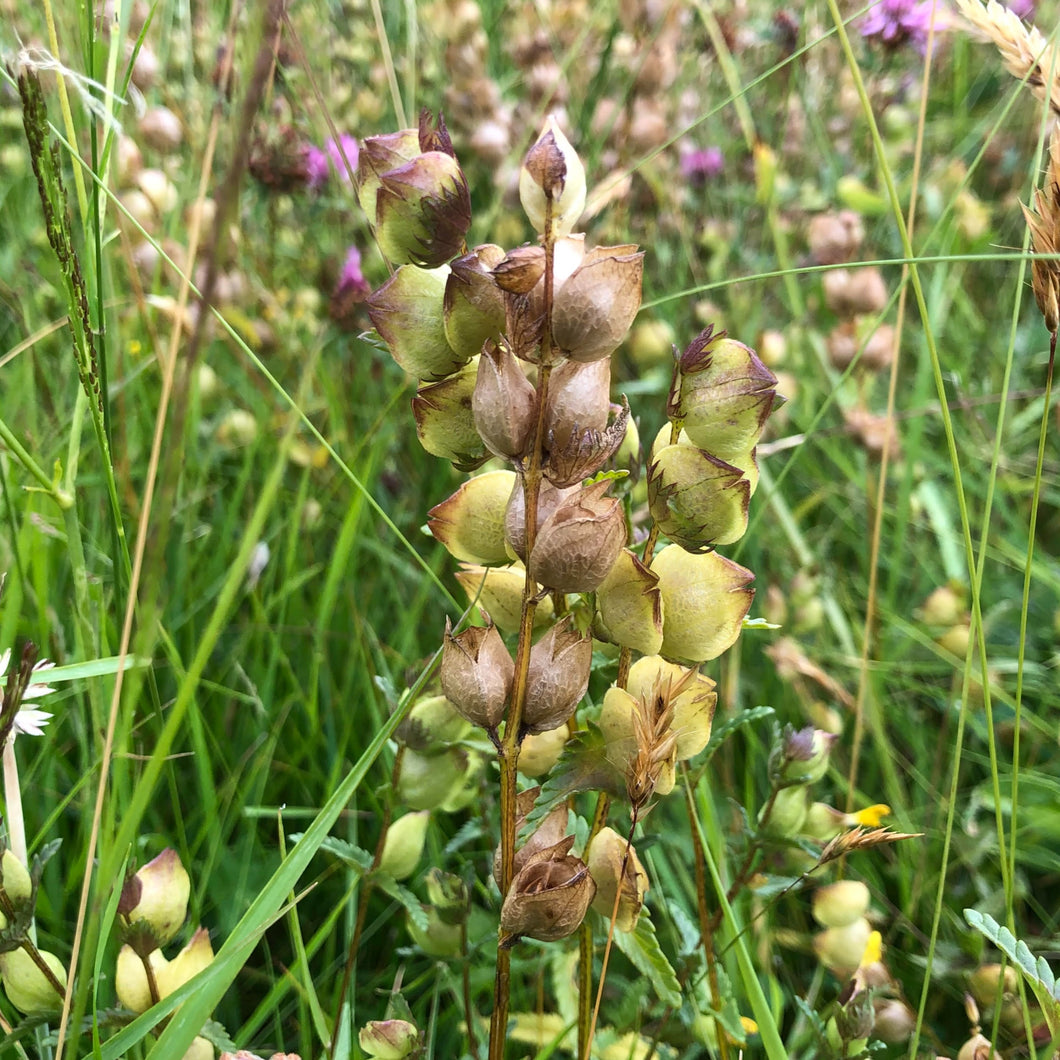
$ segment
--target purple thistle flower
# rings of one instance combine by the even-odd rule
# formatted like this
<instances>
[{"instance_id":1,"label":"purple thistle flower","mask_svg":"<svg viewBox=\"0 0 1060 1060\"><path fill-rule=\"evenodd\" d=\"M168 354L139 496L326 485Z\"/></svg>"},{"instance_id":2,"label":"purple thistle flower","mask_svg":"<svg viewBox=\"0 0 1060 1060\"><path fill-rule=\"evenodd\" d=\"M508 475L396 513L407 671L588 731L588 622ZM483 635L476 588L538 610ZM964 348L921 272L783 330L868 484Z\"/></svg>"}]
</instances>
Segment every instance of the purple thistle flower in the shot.
<instances>
[{"instance_id":1,"label":"purple thistle flower","mask_svg":"<svg viewBox=\"0 0 1060 1060\"><path fill-rule=\"evenodd\" d=\"M724 157L721 149L715 146L691 150L682 154L680 161L681 174L692 184L696 186L704 186L708 179L721 173L724 166Z\"/></svg>"},{"instance_id":2,"label":"purple thistle flower","mask_svg":"<svg viewBox=\"0 0 1060 1060\"><path fill-rule=\"evenodd\" d=\"M875 39L891 50L911 43L922 55L925 51L932 18L932 11L936 4L935 0L877 0L861 24L861 35L867 39ZM941 4L938 4L935 16L936 31L944 26L944 17Z\"/></svg>"},{"instance_id":3,"label":"purple thistle flower","mask_svg":"<svg viewBox=\"0 0 1060 1060\"><path fill-rule=\"evenodd\" d=\"M1021 19L1029 21L1034 17L1036 9L1036 0L1006 0L1006 6Z\"/></svg>"}]
</instances>

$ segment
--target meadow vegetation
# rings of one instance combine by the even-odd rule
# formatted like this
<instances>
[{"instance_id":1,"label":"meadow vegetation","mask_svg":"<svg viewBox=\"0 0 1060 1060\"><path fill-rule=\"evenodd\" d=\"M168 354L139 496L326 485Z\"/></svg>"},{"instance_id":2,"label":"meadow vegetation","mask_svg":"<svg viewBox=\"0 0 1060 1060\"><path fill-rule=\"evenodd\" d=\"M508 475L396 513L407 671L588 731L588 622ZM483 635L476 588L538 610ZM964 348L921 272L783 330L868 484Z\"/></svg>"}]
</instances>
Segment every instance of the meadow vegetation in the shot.
<instances>
[{"instance_id":1,"label":"meadow vegetation","mask_svg":"<svg viewBox=\"0 0 1060 1060\"><path fill-rule=\"evenodd\" d=\"M812 0L785 8L765 0L317 0L306 3L26 5L6 2L0 104L0 716L4 843L0 871L0 1054L24 1057L532 1057L1052 1057L1060 1054L1060 448L1051 374L1060 309L1060 53L1054 2Z\"/></svg>"}]
</instances>

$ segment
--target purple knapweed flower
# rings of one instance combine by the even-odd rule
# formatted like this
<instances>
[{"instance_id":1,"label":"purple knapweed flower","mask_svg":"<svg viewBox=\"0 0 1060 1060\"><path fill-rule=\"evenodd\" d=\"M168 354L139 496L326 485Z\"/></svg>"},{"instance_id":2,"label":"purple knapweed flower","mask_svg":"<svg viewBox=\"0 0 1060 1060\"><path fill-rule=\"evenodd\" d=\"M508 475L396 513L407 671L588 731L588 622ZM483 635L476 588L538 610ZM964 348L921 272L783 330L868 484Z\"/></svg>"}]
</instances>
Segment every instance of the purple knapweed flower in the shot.
<instances>
[{"instance_id":1,"label":"purple knapweed flower","mask_svg":"<svg viewBox=\"0 0 1060 1060\"><path fill-rule=\"evenodd\" d=\"M310 188L316 190L325 184L334 170L343 182L350 183L351 173L356 171L359 157L359 148L356 138L347 134L342 134L337 138L330 138L322 148L311 145L306 148L305 157L305 166L307 183Z\"/></svg>"},{"instance_id":2,"label":"purple knapweed flower","mask_svg":"<svg viewBox=\"0 0 1060 1060\"><path fill-rule=\"evenodd\" d=\"M925 51L935 7L935 29L941 29L943 24L942 6L934 0L877 0L862 22L860 31L864 38L877 40L887 48L896 49L911 43L922 55Z\"/></svg>"},{"instance_id":3,"label":"purple knapweed flower","mask_svg":"<svg viewBox=\"0 0 1060 1060\"><path fill-rule=\"evenodd\" d=\"M1009 9L1021 19L1029 21L1033 19L1036 9L1036 0L1007 0L1006 5Z\"/></svg>"},{"instance_id":4,"label":"purple knapweed flower","mask_svg":"<svg viewBox=\"0 0 1060 1060\"><path fill-rule=\"evenodd\" d=\"M333 298L339 298L351 301L360 301L370 293L371 287L363 275L361 268L361 254L356 246L350 246L334 292Z\"/></svg>"},{"instance_id":5,"label":"purple knapweed flower","mask_svg":"<svg viewBox=\"0 0 1060 1060\"><path fill-rule=\"evenodd\" d=\"M722 171L724 164L724 157L721 149L715 146L691 150L682 154L680 161L681 174L692 184L696 186L703 186L708 179L717 175Z\"/></svg>"}]
</instances>

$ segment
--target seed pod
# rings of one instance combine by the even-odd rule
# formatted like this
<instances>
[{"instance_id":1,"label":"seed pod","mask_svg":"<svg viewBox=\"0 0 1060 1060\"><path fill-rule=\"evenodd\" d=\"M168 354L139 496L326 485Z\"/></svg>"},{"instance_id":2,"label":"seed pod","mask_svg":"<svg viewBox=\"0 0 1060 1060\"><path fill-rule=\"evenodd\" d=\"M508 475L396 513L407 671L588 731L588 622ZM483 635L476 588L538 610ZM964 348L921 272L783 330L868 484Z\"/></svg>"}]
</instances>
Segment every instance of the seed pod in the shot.
<instances>
[{"instance_id":1,"label":"seed pod","mask_svg":"<svg viewBox=\"0 0 1060 1060\"><path fill-rule=\"evenodd\" d=\"M554 941L572 934L581 923L596 892L596 886L583 861L569 853L575 837L570 836L554 846L531 857L526 864L515 876L503 903L500 916L501 946L510 947L524 936L546 941Z\"/></svg>"},{"instance_id":2,"label":"seed pod","mask_svg":"<svg viewBox=\"0 0 1060 1060\"><path fill-rule=\"evenodd\" d=\"M471 626L454 636L447 618L440 675L443 693L466 719L488 731L495 730L505 713L514 677L514 663L495 626L491 623L484 627Z\"/></svg>"},{"instance_id":3,"label":"seed pod","mask_svg":"<svg viewBox=\"0 0 1060 1060\"><path fill-rule=\"evenodd\" d=\"M860 964L872 931L869 921L862 917L843 927L826 929L813 937L813 948L818 960L838 978L843 979L849 978Z\"/></svg>"},{"instance_id":4,"label":"seed pod","mask_svg":"<svg viewBox=\"0 0 1060 1060\"><path fill-rule=\"evenodd\" d=\"M472 408L472 396L477 378L478 362L477 356L462 368L438 382L420 385L412 402L418 439L425 450L433 455L452 461L457 470L468 472L480 466L490 456L475 426Z\"/></svg>"},{"instance_id":5,"label":"seed pod","mask_svg":"<svg viewBox=\"0 0 1060 1060\"><path fill-rule=\"evenodd\" d=\"M750 482L740 469L693 445L679 444L665 446L654 453L648 468L648 499L652 517L661 532L688 551L697 551L738 541L746 530L749 516Z\"/></svg>"},{"instance_id":6,"label":"seed pod","mask_svg":"<svg viewBox=\"0 0 1060 1060\"><path fill-rule=\"evenodd\" d=\"M28 902L32 894L32 885L31 878L26 868L10 848L5 848L0 862L0 881L9 899L17 906ZM0 910L0 931L8 926L7 916Z\"/></svg>"},{"instance_id":7,"label":"seed pod","mask_svg":"<svg viewBox=\"0 0 1060 1060\"><path fill-rule=\"evenodd\" d=\"M681 371L677 393L671 393L667 414L680 422L692 444L725 461L731 461L731 457L749 452L757 442L775 402L777 379L750 348L708 328L697 337L680 356Z\"/></svg>"},{"instance_id":8,"label":"seed pod","mask_svg":"<svg viewBox=\"0 0 1060 1060\"><path fill-rule=\"evenodd\" d=\"M22 948L0 954L0 974L3 978L3 987L9 1001L17 1010L25 1015L48 1015L60 1013L63 1005L63 997L40 969L27 951ZM62 961L53 953L39 949L39 956L49 968L58 982L65 988L67 981L67 971Z\"/></svg>"},{"instance_id":9,"label":"seed pod","mask_svg":"<svg viewBox=\"0 0 1060 1060\"><path fill-rule=\"evenodd\" d=\"M661 654L669 658L702 662L715 658L730 647L738 637L754 596L754 590L748 587L754 576L751 572L716 553L692 555L675 545L669 545L654 557L651 568L658 577L663 606L663 642Z\"/></svg>"},{"instance_id":10,"label":"seed pod","mask_svg":"<svg viewBox=\"0 0 1060 1060\"><path fill-rule=\"evenodd\" d=\"M529 568L535 578L545 586L563 592L587 592L595 590L606 578L626 542L627 533L624 514L620 503L616 498L604 496L610 483L603 481L580 489L564 500L542 525L535 541L530 559Z\"/></svg>"},{"instance_id":11,"label":"seed pod","mask_svg":"<svg viewBox=\"0 0 1060 1060\"><path fill-rule=\"evenodd\" d=\"M396 788L398 796L404 804L415 810L429 810L439 808L452 795L463 788L469 762L467 753L458 748L448 748L440 754L427 755L406 746L401 762Z\"/></svg>"},{"instance_id":12,"label":"seed pod","mask_svg":"<svg viewBox=\"0 0 1060 1060\"><path fill-rule=\"evenodd\" d=\"M638 557L628 549L623 549L608 575L597 591L597 604L600 618L611 642L647 655L656 654L661 648L663 636L662 605L657 576L645 567Z\"/></svg>"},{"instance_id":13,"label":"seed pod","mask_svg":"<svg viewBox=\"0 0 1060 1060\"><path fill-rule=\"evenodd\" d=\"M467 357L459 355L452 350L445 337L443 305L445 287L450 271L447 265L426 270L406 263L388 280L367 299L368 313L373 325L385 341L394 360L408 373L421 380L439 380L454 373L467 361Z\"/></svg>"},{"instance_id":14,"label":"seed pod","mask_svg":"<svg viewBox=\"0 0 1060 1060\"><path fill-rule=\"evenodd\" d=\"M419 1034L416 1026L400 1018L379 1021L369 1021L359 1032L358 1039L362 1051L375 1060L401 1060L414 1054L419 1046Z\"/></svg>"},{"instance_id":15,"label":"seed pod","mask_svg":"<svg viewBox=\"0 0 1060 1060\"><path fill-rule=\"evenodd\" d=\"M829 885L821 886L815 889L812 900L812 915L819 925L825 928L837 928L846 926L867 914L870 902L870 896L868 888L863 882L854 880L841 880Z\"/></svg>"},{"instance_id":16,"label":"seed pod","mask_svg":"<svg viewBox=\"0 0 1060 1060\"><path fill-rule=\"evenodd\" d=\"M516 848L513 864L513 875L517 874L531 858L543 851L551 850L566 837L568 822L568 812L564 803L560 803L549 812L521 846ZM516 799L516 836L519 836L541 790L538 785L518 793ZM493 875L499 886L501 873L501 848L499 844L494 852Z\"/></svg>"},{"instance_id":17,"label":"seed pod","mask_svg":"<svg viewBox=\"0 0 1060 1060\"><path fill-rule=\"evenodd\" d=\"M358 200L362 210L374 224L376 216L376 198L381 182L382 175L407 163L421 153L417 129L406 129L396 132L367 138L361 143L356 177Z\"/></svg>"},{"instance_id":18,"label":"seed pod","mask_svg":"<svg viewBox=\"0 0 1060 1060\"><path fill-rule=\"evenodd\" d=\"M538 733L555 729L569 720L587 691L592 657L592 636L574 631L572 617L567 615L552 627L532 648L529 663L526 697L521 726L528 733Z\"/></svg>"},{"instance_id":19,"label":"seed pod","mask_svg":"<svg viewBox=\"0 0 1060 1060\"><path fill-rule=\"evenodd\" d=\"M644 256L631 245L610 247L596 247L589 251L577 269L555 294L551 333L561 352L571 360L589 362L608 357L623 340L640 306Z\"/></svg>"},{"instance_id":20,"label":"seed pod","mask_svg":"<svg viewBox=\"0 0 1060 1060\"><path fill-rule=\"evenodd\" d=\"M610 918L615 908L615 899L618 894L618 906L615 926L619 931L630 932L635 928L649 885L648 877L633 846L610 827L604 827L593 837L586 851L586 860L597 889L592 907L603 916Z\"/></svg>"},{"instance_id":21,"label":"seed pod","mask_svg":"<svg viewBox=\"0 0 1060 1060\"><path fill-rule=\"evenodd\" d=\"M526 576L525 570L519 563L507 568L489 568L464 563L456 576L470 602L476 602L482 610L487 611L501 631L508 634L518 633L520 626L523 592ZM553 617L553 605L549 597L539 603L535 613L534 628L539 628Z\"/></svg>"},{"instance_id":22,"label":"seed pod","mask_svg":"<svg viewBox=\"0 0 1060 1060\"><path fill-rule=\"evenodd\" d=\"M611 363L609 357L583 364L572 361L565 361L556 366L550 375L545 414L545 429L549 448L563 449L576 428L580 430L593 429L601 432L608 424L610 409Z\"/></svg>"},{"instance_id":23,"label":"seed pod","mask_svg":"<svg viewBox=\"0 0 1060 1060\"><path fill-rule=\"evenodd\" d=\"M190 888L190 878L175 850L168 848L125 881L118 909L123 916L129 929L135 932L144 928L148 929L152 942L146 952L165 944L174 937L186 919Z\"/></svg>"},{"instance_id":24,"label":"seed pod","mask_svg":"<svg viewBox=\"0 0 1060 1060\"><path fill-rule=\"evenodd\" d=\"M511 294L520 295L528 294L537 284L543 275L545 268L545 255L544 248L538 245L524 245L509 252L493 269L493 277L498 287Z\"/></svg>"},{"instance_id":25,"label":"seed pod","mask_svg":"<svg viewBox=\"0 0 1060 1060\"><path fill-rule=\"evenodd\" d=\"M501 248L492 244L485 244L451 262L451 272L447 280L443 304L445 334L451 348L460 355L469 357L479 354L486 339L499 340L505 324L504 297L491 272L504 255Z\"/></svg>"},{"instance_id":26,"label":"seed pod","mask_svg":"<svg viewBox=\"0 0 1060 1060\"><path fill-rule=\"evenodd\" d=\"M490 452L507 458L520 458L527 452L536 422L537 395L533 386L526 377L509 347L487 342L480 357L475 388L472 397L472 409L476 428Z\"/></svg>"},{"instance_id":27,"label":"seed pod","mask_svg":"<svg viewBox=\"0 0 1060 1060\"><path fill-rule=\"evenodd\" d=\"M392 823L387 832L379 865L380 869L399 881L406 879L413 874L422 856L430 814L428 810L405 814Z\"/></svg>"},{"instance_id":28,"label":"seed pod","mask_svg":"<svg viewBox=\"0 0 1060 1060\"><path fill-rule=\"evenodd\" d=\"M569 234L578 220L584 207L586 194L585 170L575 150L559 128L553 116L549 115L538 139L527 154L520 172L519 189L521 203L535 230L543 234L545 229L547 202L552 204L552 234L555 239Z\"/></svg>"},{"instance_id":29,"label":"seed pod","mask_svg":"<svg viewBox=\"0 0 1060 1060\"><path fill-rule=\"evenodd\" d=\"M548 774L559 759L570 736L570 728L568 724L563 724L557 728L527 735L520 745L518 764L519 772L528 778L536 778Z\"/></svg>"},{"instance_id":30,"label":"seed pod","mask_svg":"<svg viewBox=\"0 0 1060 1060\"><path fill-rule=\"evenodd\" d=\"M431 533L457 560L485 564L506 564L510 561L505 538L505 514L516 480L515 472L506 470L495 470L470 478L448 499L430 510L428 524Z\"/></svg>"}]
</instances>

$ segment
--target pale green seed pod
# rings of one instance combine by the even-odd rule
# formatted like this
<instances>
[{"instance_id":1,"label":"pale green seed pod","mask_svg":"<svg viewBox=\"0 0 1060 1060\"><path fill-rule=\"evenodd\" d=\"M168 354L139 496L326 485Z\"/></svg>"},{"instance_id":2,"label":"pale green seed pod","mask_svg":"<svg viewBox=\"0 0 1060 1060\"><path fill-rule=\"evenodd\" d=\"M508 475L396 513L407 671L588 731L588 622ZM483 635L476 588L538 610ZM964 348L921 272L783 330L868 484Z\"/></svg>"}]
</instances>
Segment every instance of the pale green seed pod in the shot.
<instances>
[{"instance_id":1,"label":"pale green seed pod","mask_svg":"<svg viewBox=\"0 0 1060 1060\"><path fill-rule=\"evenodd\" d=\"M586 193L586 182L584 166L569 141L560 129L553 116L549 114L538 139L527 154L520 172L519 189L522 206L535 230L544 235L548 200L552 202L552 235L557 239L567 235L572 231L584 208Z\"/></svg>"},{"instance_id":2,"label":"pale green seed pod","mask_svg":"<svg viewBox=\"0 0 1060 1060\"><path fill-rule=\"evenodd\" d=\"M610 640L619 645L647 655L657 654L661 647L663 638L662 600L658 585L658 577L651 571L628 549L622 549L607 576L597 591L597 603L600 619Z\"/></svg>"},{"instance_id":3,"label":"pale green seed pod","mask_svg":"<svg viewBox=\"0 0 1060 1060\"><path fill-rule=\"evenodd\" d=\"M648 499L652 516L660 531L683 548L694 551L735 542L745 533L748 523L750 484L740 469L695 446L680 444L666 446L654 453L648 468Z\"/></svg>"},{"instance_id":4,"label":"pale green seed pod","mask_svg":"<svg viewBox=\"0 0 1060 1060\"><path fill-rule=\"evenodd\" d=\"M840 979L849 978L860 965L872 931L871 925L867 919L861 917L843 927L830 928L816 934L813 939L814 952L821 963Z\"/></svg>"},{"instance_id":5,"label":"pale green seed pod","mask_svg":"<svg viewBox=\"0 0 1060 1060\"><path fill-rule=\"evenodd\" d=\"M422 856L430 815L429 811L419 811L406 814L394 821L387 831L379 866L380 869L399 881L406 879L414 873Z\"/></svg>"},{"instance_id":6,"label":"pale green seed pod","mask_svg":"<svg viewBox=\"0 0 1060 1060\"><path fill-rule=\"evenodd\" d=\"M779 838L794 839L802 832L808 809L808 789L803 786L783 788L778 791L772 805L764 804L759 812L758 823L771 835ZM767 808L770 812L766 818Z\"/></svg>"},{"instance_id":7,"label":"pale green seed pod","mask_svg":"<svg viewBox=\"0 0 1060 1060\"><path fill-rule=\"evenodd\" d=\"M681 373L678 392L671 395L670 414L681 422L692 443L724 461L749 452L757 442L775 401L777 379L750 348L708 328L680 356Z\"/></svg>"},{"instance_id":8,"label":"pale green seed pod","mask_svg":"<svg viewBox=\"0 0 1060 1060\"><path fill-rule=\"evenodd\" d=\"M397 784L397 793L400 800L414 810L429 810L437 808L452 794L463 786L467 768L467 754L456 748L449 748L441 754L427 755L406 746L402 757Z\"/></svg>"},{"instance_id":9,"label":"pale green seed pod","mask_svg":"<svg viewBox=\"0 0 1060 1060\"><path fill-rule=\"evenodd\" d=\"M715 552L693 556L676 545L669 545L654 557L651 568L658 577L663 604L663 642L661 654L669 658L702 662L715 658L730 647L740 635L743 621L752 603L754 591L748 587L753 578L751 572Z\"/></svg>"},{"instance_id":10,"label":"pale green seed pod","mask_svg":"<svg viewBox=\"0 0 1060 1060\"><path fill-rule=\"evenodd\" d=\"M446 284L451 271L446 264L429 270L405 263L391 277L367 299L368 313L373 325L387 344L392 357L404 370L417 379L435 381L451 375L467 362L468 358L453 351L445 336L443 303Z\"/></svg>"},{"instance_id":11,"label":"pale green seed pod","mask_svg":"<svg viewBox=\"0 0 1060 1060\"><path fill-rule=\"evenodd\" d=\"M22 947L0 955L0 974L3 978L3 987L9 1001L17 1010L25 1015L51 1015L61 1011L64 997L58 993L28 953ZM39 954L59 982L65 987L67 982L67 972L63 962L54 954L40 949Z\"/></svg>"},{"instance_id":12,"label":"pale green seed pod","mask_svg":"<svg viewBox=\"0 0 1060 1060\"><path fill-rule=\"evenodd\" d=\"M487 460L489 453L475 426L472 410L472 396L477 378L478 362L477 356L457 371L438 382L420 385L412 402L418 438L425 451L452 462L459 471L472 471Z\"/></svg>"},{"instance_id":13,"label":"pale green seed pod","mask_svg":"<svg viewBox=\"0 0 1060 1060\"><path fill-rule=\"evenodd\" d=\"M370 1057L380 1060L401 1060L412 1055L419 1047L419 1034L415 1025L404 1020L391 1019L379 1021L369 1021L359 1032L358 1038L361 1049Z\"/></svg>"},{"instance_id":14,"label":"pale green seed pod","mask_svg":"<svg viewBox=\"0 0 1060 1060\"><path fill-rule=\"evenodd\" d=\"M445 334L450 346L459 355L470 357L479 354L486 340L498 341L504 329L505 321L504 297L494 278L492 271L504 258L504 250L493 244L485 244L451 262L451 272L447 280L443 305Z\"/></svg>"},{"instance_id":15,"label":"pale green seed pod","mask_svg":"<svg viewBox=\"0 0 1060 1060\"><path fill-rule=\"evenodd\" d=\"M457 742L471 731L471 727L444 695L437 695L420 698L411 708L405 725L416 732L417 747ZM413 742L413 737L409 736L408 742Z\"/></svg>"},{"instance_id":16,"label":"pale green seed pod","mask_svg":"<svg viewBox=\"0 0 1060 1060\"><path fill-rule=\"evenodd\" d=\"M16 904L27 901L32 895L32 885L30 876L26 868L13 852L9 848L5 848L0 863L0 871L2 871L2 884L7 895L12 902ZM5 915L0 910L0 931L8 926L8 921Z\"/></svg>"},{"instance_id":17,"label":"pale green seed pod","mask_svg":"<svg viewBox=\"0 0 1060 1060\"><path fill-rule=\"evenodd\" d=\"M174 937L184 923L190 894L190 878L175 850L168 848L150 862L140 868L125 884L119 909L124 915L130 929L147 926L154 941L160 947Z\"/></svg>"},{"instance_id":18,"label":"pale green seed pod","mask_svg":"<svg viewBox=\"0 0 1060 1060\"><path fill-rule=\"evenodd\" d=\"M485 565L510 563L505 536L505 513L517 479L516 473L508 470L493 470L470 478L448 499L430 510L428 524L431 533L457 560Z\"/></svg>"},{"instance_id":19,"label":"pale green seed pod","mask_svg":"<svg viewBox=\"0 0 1060 1060\"><path fill-rule=\"evenodd\" d=\"M615 925L618 930L628 933L635 928L649 885L648 876L633 846L627 844L627 840L609 827L604 827L593 837L586 851L586 862L597 889L591 906L604 917L611 918L618 895L618 907Z\"/></svg>"},{"instance_id":20,"label":"pale green seed pod","mask_svg":"<svg viewBox=\"0 0 1060 1060\"><path fill-rule=\"evenodd\" d=\"M567 723L556 728L527 735L520 745L518 764L519 772L530 779L546 775L558 761L570 736L570 729Z\"/></svg>"},{"instance_id":21,"label":"pale green seed pod","mask_svg":"<svg viewBox=\"0 0 1060 1060\"><path fill-rule=\"evenodd\" d=\"M812 898L812 913L814 918L822 928L838 928L848 926L866 914L870 904L870 894L867 886L861 881L847 879L816 888Z\"/></svg>"},{"instance_id":22,"label":"pale green seed pod","mask_svg":"<svg viewBox=\"0 0 1060 1060\"><path fill-rule=\"evenodd\" d=\"M520 563L506 568L490 567L462 563L461 570L456 573L456 578L464 590L469 602L475 601L482 610L488 612L499 629L506 634L518 633L520 627L522 600L526 572ZM534 627L538 629L553 618L554 611L551 599L547 598L540 602L535 612Z\"/></svg>"},{"instance_id":23,"label":"pale green seed pod","mask_svg":"<svg viewBox=\"0 0 1060 1060\"><path fill-rule=\"evenodd\" d=\"M413 942L429 956L440 958L449 958L458 956L462 949L463 929L461 923L447 923L433 907L424 906L428 922L426 929L421 929L410 917L406 917L406 925Z\"/></svg>"}]
</instances>

